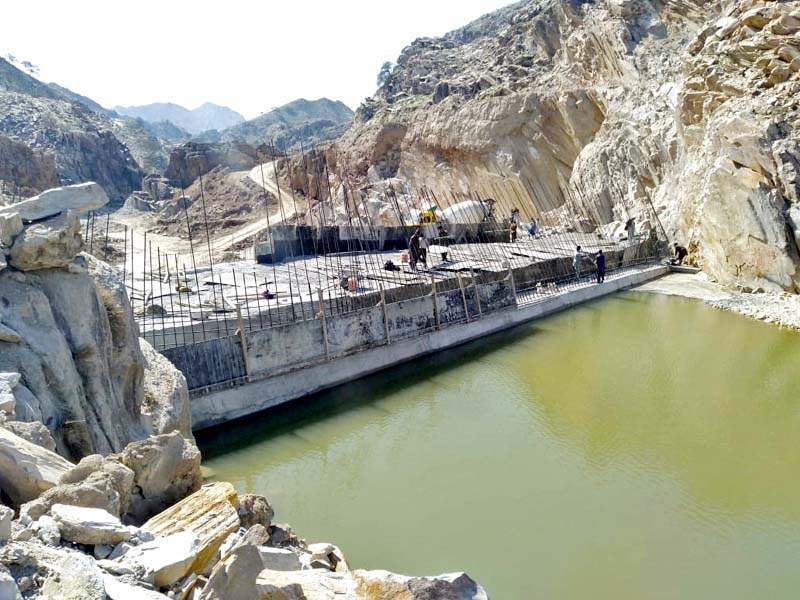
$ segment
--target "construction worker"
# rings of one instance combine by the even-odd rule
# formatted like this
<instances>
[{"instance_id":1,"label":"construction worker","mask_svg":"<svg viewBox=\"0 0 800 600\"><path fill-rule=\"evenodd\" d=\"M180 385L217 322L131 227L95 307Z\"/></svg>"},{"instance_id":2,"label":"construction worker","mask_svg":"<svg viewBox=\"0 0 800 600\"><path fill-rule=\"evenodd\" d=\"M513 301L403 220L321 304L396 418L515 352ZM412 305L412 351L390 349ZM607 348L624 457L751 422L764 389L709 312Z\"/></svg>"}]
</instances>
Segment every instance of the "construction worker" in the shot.
<instances>
[{"instance_id":1,"label":"construction worker","mask_svg":"<svg viewBox=\"0 0 800 600\"><path fill-rule=\"evenodd\" d=\"M510 242L512 243L516 242L517 238L517 233L518 227L520 223L520 214L518 208L513 208L511 212L510 219Z\"/></svg>"}]
</instances>

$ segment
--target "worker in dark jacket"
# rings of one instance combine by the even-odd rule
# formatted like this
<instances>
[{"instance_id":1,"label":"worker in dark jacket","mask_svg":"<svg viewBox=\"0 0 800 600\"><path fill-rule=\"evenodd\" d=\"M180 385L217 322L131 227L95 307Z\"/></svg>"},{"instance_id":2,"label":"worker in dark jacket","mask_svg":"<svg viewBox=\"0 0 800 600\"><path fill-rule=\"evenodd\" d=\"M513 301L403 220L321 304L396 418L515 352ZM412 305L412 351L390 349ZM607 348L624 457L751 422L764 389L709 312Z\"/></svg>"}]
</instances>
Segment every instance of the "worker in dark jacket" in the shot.
<instances>
[{"instance_id":1,"label":"worker in dark jacket","mask_svg":"<svg viewBox=\"0 0 800 600\"><path fill-rule=\"evenodd\" d=\"M672 262L672 264L682 265L684 260L688 255L688 251L685 247L681 246L677 243L674 243L674 256Z\"/></svg>"},{"instance_id":2,"label":"worker in dark jacket","mask_svg":"<svg viewBox=\"0 0 800 600\"><path fill-rule=\"evenodd\" d=\"M596 267L597 283L599 284L604 282L605 275L606 269L606 258L602 250L603 249L599 249L596 255L595 260Z\"/></svg>"},{"instance_id":3,"label":"worker in dark jacket","mask_svg":"<svg viewBox=\"0 0 800 600\"><path fill-rule=\"evenodd\" d=\"M411 270L416 271L417 264L420 259L420 238L422 234L421 229L417 228L412 235L409 241L409 255Z\"/></svg>"}]
</instances>

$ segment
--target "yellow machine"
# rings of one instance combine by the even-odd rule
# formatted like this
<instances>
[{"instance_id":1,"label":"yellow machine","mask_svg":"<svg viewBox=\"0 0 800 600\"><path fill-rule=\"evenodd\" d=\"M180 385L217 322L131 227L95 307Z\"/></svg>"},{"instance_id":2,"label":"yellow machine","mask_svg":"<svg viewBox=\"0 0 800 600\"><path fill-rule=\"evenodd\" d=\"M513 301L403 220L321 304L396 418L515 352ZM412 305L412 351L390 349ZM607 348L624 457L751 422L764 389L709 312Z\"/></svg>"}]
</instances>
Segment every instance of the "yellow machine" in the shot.
<instances>
[{"instance_id":1,"label":"yellow machine","mask_svg":"<svg viewBox=\"0 0 800 600\"><path fill-rule=\"evenodd\" d=\"M437 208L433 207L426 211L422 211L419 216L419 224L424 225L433 224L437 222L436 213L436 209Z\"/></svg>"}]
</instances>

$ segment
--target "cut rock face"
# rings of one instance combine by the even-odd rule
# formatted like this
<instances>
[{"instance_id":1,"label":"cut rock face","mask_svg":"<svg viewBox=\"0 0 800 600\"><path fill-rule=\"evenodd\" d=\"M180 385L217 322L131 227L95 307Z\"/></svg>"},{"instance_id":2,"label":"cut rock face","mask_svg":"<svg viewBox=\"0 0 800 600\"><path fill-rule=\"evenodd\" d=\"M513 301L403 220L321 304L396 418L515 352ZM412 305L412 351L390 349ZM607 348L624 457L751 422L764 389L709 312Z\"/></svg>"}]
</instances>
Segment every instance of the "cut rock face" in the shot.
<instances>
[{"instance_id":1,"label":"cut rock face","mask_svg":"<svg viewBox=\"0 0 800 600\"><path fill-rule=\"evenodd\" d=\"M68 541L87 545L108 544L115 544L131 539L131 530L121 524L119 519L102 509L71 506L62 504L56 504L51 507L51 514L59 526L62 538Z\"/></svg>"},{"instance_id":2,"label":"cut rock face","mask_svg":"<svg viewBox=\"0 0 800 600\"><path fill-rule=\"evenodd\" d=\"M109 199L102 187L96 183L91 182L81 184L51 189L31 198L9 206L0 208L0 217L17 214L23 221L36 221L57 215L66 211L72 211L76 214L83 213L99 209L106 205Z\"/></svg>"}]
</instances>

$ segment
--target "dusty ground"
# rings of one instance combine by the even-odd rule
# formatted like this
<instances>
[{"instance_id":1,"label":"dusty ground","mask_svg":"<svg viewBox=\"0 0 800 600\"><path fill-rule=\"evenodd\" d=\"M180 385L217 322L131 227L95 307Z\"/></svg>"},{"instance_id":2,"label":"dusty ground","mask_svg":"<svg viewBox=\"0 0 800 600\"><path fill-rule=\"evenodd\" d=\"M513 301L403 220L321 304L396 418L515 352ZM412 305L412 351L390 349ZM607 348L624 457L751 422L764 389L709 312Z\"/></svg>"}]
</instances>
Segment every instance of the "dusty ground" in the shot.
<instances>
[{"instance_id":1,"label":"dusty ground","mask_svg":"<svg viewBox=\"0 0 800 600\"><path fill-rule=\"evenodd\" d=\"M762 321L800 330L800 296L784 293L746 293L729 290L709 280L702 273L697 275L672 274L639 287L637 291L659 293L699 299L716 308L733 312Z\"/></svg>"}]
</instances>

